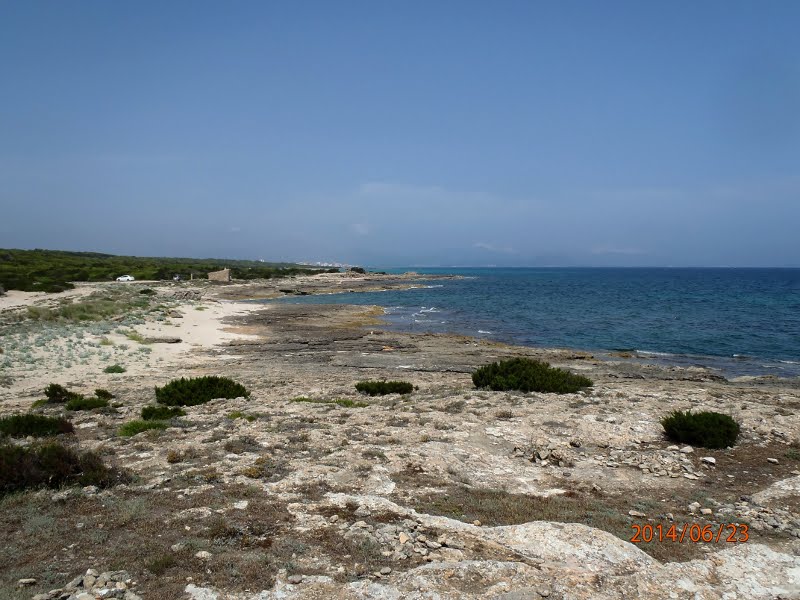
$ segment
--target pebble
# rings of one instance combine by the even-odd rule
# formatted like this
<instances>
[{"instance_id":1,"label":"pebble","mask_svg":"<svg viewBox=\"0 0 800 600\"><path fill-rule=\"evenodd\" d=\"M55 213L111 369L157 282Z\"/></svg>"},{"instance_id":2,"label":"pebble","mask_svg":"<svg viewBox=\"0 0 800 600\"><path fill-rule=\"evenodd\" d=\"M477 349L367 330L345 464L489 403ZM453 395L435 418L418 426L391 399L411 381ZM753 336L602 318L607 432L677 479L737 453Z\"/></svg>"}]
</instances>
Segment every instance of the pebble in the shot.
<instances>
[{"instance_id":1,"label":"pebble","mask_svg":"<svg viewBox=\"0 0 800 600\"><path fill-rule=\"evenodd\" d=\"M473 525L479 527L481 526L481 521L479 520L475 520L474 522L473 520Z\"/></svg>"},{"instance_id":2,"label":"pebble","mask_svg":"<svg viewBox=\"0 0 800 600\"><path fill-rule=\"evenodd\" d=\"M679 452L683 454L690 454L694 452L693 448L690 446L685 446L681 448L680 448Z\"/></svg>"},{"instance_id":3,"label":"pebble","mask_svg":"<svg viewBox=\"0 0 800 600\"><path fill-rule=\"evenodd\" d=\"M18 580L18 584L20 587L27 586L31 586L36 584L37 580L33 578L24 578Z\"/></svg>"},{"instance_id":4,"label":"pebble","mask_svg":"<svg viewBox=\"0 0 800 600\"><path fill-rule=\"evenodd\" d=\"M779 464L779 463L778 459L774 458L767 458L767 462L771 463L772 464Z\"/></svg>"},{"instance_id":5,"label":"pebble","mask_svg":"<svg viewBox=\"0 0 800 600\"><path fill-rule=\"evenodd\" d=\"M388 575L391 573L392 569L389 567L384 567L380 570L380 574L383 575Z\"/></svg>"},{"instance_id":6,"label":"pebble","mask_svg":"<svg viewBox=\"0 0 800 600\"><path fill-rule=\"evenodd\" d=\"M407 534L403 533L400 533L399 538L399 540L400 544L404 544L410 540L410 538Z\"/></svg>"},{"instance_id":7,"label":"pebble","mask_svg":"<svg viewBox=\"0 0 800 600\"><path fill-rule=\"evenodd\" d=\"M646 514L635 510L631 510L627 513L632 517L637 517L642 518L646 517Z\"/></svg>"},{"instance_id":8,"label":"pebble","mask_svg":"<svg viewBox=\"0 0 800 600\"><path fill-rule=\"evenodd\" d=\"M197 552L194 556L199 559L203 560L207 560L211 558L212 554L210 552L203 550Z\"/></svg>"},{"instance_id":9,"label":"pebble","mask_svg":"<svg viewBox=\"0 0 800 600\"><path fill-rule=\"evenodd\" d=\"M713 510L709 508L702 508L700 512L704 515L711 515L713 514Z\"/></svg>"},{"instance_id":10,"label":"pebble","mask_svg":"<svg viewBox=\"0 0 800 600\"><path fill-rule=\"evenodd\" d=\"M302 575L296 574L295 574L288 577L288 582L294 585L300 584L301 583L303 579Z\"/></svg>"},{"instance_id":11,"label":"pebble","mask_svg":"<svg viewBox=\"0 0 800 600\"><path fill-rule=\"evenodd\" d=\"M708 464L715 465L717 460L713 457L701 457L701 462Z\"/></svg>"}]
</instances>

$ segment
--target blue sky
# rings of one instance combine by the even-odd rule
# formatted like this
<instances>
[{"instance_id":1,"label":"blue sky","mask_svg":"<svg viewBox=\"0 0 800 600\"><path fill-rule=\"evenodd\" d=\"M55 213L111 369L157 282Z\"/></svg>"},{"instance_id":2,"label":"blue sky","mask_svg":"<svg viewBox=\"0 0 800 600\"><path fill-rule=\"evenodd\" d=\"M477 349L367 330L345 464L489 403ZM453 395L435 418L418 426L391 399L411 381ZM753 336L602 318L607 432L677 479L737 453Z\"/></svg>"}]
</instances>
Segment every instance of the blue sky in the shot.
<instances>
[{"instance_id":1,"label":"blue sky","mask_svg":"<svg viewBox=\"0 0 800 600\"><path fill-rule=\"evenodd\" d=\"M557 2L146 2L0 2L0 247L94 250L125 254L340 261L371 265L551 265L800 266L800 1Z\"/></svg>"}]
</instances>

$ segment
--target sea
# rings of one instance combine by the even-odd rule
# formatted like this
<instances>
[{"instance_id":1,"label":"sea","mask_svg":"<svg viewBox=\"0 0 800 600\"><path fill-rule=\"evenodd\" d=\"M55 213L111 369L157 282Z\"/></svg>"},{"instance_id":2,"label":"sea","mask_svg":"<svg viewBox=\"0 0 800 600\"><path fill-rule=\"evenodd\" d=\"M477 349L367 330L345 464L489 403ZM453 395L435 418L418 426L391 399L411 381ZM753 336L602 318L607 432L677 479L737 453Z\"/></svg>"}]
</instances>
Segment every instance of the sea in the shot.
<instances>
[{"instance_id":1,"label":"sea","mask_svg":"<svg viewBox=\"0 0 800 600\"><path fill-rule=\"evenodd\" d=\"M384 306L386 328L412 332L437 332L456 333L534 347L581 349L608 356L630 355L632 360L679 366L702 366L718 372L722 377L757 376L800 377L800 269L718 268L396 268L383 270L393 273L413 271L423 274L460 275L462 279L422 281L411 290L286 297L278 302L325 304L330 303Z\"/></svg>"}]
</instances>

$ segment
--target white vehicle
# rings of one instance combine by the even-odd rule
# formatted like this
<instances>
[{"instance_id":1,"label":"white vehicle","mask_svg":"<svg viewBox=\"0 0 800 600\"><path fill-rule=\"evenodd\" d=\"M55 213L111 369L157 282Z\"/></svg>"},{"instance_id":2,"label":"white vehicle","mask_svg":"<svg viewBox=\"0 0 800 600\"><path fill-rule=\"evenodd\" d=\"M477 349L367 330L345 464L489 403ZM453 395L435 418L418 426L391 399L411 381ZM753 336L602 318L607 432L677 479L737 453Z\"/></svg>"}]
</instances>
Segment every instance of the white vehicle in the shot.
<instances>
[{"instance_id":1,"label":"white vehicle","mask_svg":"<svg viewBox=\"0 0 800 600\"><path fill-rule=\"evenodd\" d=\"M135 279L133 276L129 275L123 275L116 278L116 281L121 282L125 282L134 281Z\"/></svg>"}]
</instances>

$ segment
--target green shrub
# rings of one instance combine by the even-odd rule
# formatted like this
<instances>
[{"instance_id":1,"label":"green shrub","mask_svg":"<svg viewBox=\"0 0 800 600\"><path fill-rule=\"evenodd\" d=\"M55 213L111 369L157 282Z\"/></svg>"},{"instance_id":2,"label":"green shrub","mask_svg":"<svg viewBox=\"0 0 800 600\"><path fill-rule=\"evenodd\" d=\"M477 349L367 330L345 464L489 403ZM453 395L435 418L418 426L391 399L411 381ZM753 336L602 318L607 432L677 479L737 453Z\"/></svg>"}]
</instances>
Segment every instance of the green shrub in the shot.
<instances>
[{"instance_id":1,"label":"green shrub","mask_svg":"<svg viewBox=\"0 0 800 600\"><path fill-rule=\"evenodd\" d=\"M226 377L209 376L194 378L183 378L172 381L161 388L155 387L157 401L162 404L172 406L190 406L202 404L218 398L231 399L241 397L248 397L249 393L244 386Z\"/></svg>"},{"instance_id":2,"label":"green shrub","mask_svg":"<svg viewBox=\"0 0 800 600\"><path fill-rule=\"evenodd\" d=\"M516 390L526 392L574 393L580 390L593 385L592 381L585 377L562 369L551 367L548 363L526 358L514 358L484 366L475 371L472 376L473 383L478 388L487 388L496 391Z\"/></svg>"},{"instance_id":3,"label":"green shrub","mask_svg":"<svg viewBox=\"0 0 800 600\"><path fill-rule=\"evenodd\" d=\"M99 408L103 408L108 406L108 401L107 399L92 397L87 398L83 397L77 397L67 402L66 409L71 411L88 410Z\"/></svg>"},{"instance_id":4,"label":"green shrub","mask_svg":"<svg viewBox=\"0 0 800 600\"><path fill-rule=\"evenodd\" d=\"M144 288L139 291L139 294L146 295L153 295L157 293L151 288Z\"/></svg>"},{"instance_id":5,"label":"green shrub","mask_svg":"<svg viewBox=\"0 0 800 600\"><path fill-rule=\"evenodd\" d=\"M254 415L246 414L241 411L233 411L227 415L227 418L231 420L242 419L246 419L249 423L254 421L258 418Z\"/></svg>"},{"instance_id":6,"label":"green shrub","mask_svg":"<svg viewBox=\"0 0 800 600\"><path fill-rule=\"evenodd\" d=\"M408 394L413 391L413 384L401 381L360 381L355 386L357 391L373 396L391 394L391 393Z\"/></svg>"},{"instance_id":7,"label":"green shrub","mask_svg":"<svg viewBox=\"0 0 800 600\"><path fill-rule=\"evenodd\" d=\"M126 474L106 466L98 455L92 452L79 453L56 442L46 443L24 447L8 444L0 444L0 495L25 489L43 487L57 488L66 485L73 485L107 487L131 480Z\"/></svg>"},{"instance_id":8,"label":"green shrub","mask_svg":"<svg viewBox=\"0 0 800 600\"><path fill-rule=\"evenodd\" d=\"M29 436L42 437L58 435L68 433L72 433L74 429L71 423L65 419L34 414L19 414L0 418L0 433L4 434L11 437L25 437Z\"/></svg>"},{"instance_id":9,"label":"green shrub","mask_svg":"<svg viewBox=\"0 0 800 600\"><path fill-rule=\"evenodd\" d=\"M143 420L150 421L168 420L176 417L183 416L187 413L180 408L174 408L163 406L151 405L143 408L141 412L141 416Z\"/></svg>"},{"instance_id":10,"label":"green shrub","mask_svg":"<svg viewBox=\"0 0 800 600\"><path fill-rule=\"evenodd\" d=\"M157 420L136 420L123 424L119 430L119 435L125 437L129 437L148 430L162 430L168 428L168 423Z\"/></svg>"},{"instance_id":11,"label":"green shrub","mask_svg":"<svg viewBox=\"0 0 800 600\"><path fill-rule=\"evenodd\" d=\"M116 373L123 373L127 370L124 367L118 364L117 364L106 367L104 370L105 373L113 374Z\"/></svg>"},{"instance_id":12,"label":"green shrub","mask_svg":"<svg viewBox=\"0 0 800 600\"><path fill-rule=\"evenodd\" d=\"M62 386L58 384L51 383L45 388L44 393L49 403L66 403L70 398L70 392Z\"/></svg>"},{"instance_id":13,"label":"green shrub","mask_svg":"<svg viewBox=\"0 0 800 600\"><path fill-rule=\"evenodd\" d=\"M731 416L720 413L706 411L697 413L675 411L662 419L661 423L668 438L677 442L702 447L715 449L726 448L735 444L740 432L740 426Z\"/></svg>"},{"instance_id":14,"label":"green shrub","mask_svg":"<svg viewBox=\"0 0 800 600\"><path fill-rule=\"evenodd\" d=\"M50 383L45 389L44 392L47 399L45 403L68 403L72 401L77 401L85 399L83 395L70 391L58 384L54 384Z\"/></svg>"},{"instance_id":15,"label":"green shrub","mask_svg":"<svg viewBox=\"0 0 800 600\"><path fill-rule=\"evenodd\" d=\"M115 397L112 393L104 389L99 388L95 390L95 397L106 400L110 400Z\"/></svg>"}]
</instances>

